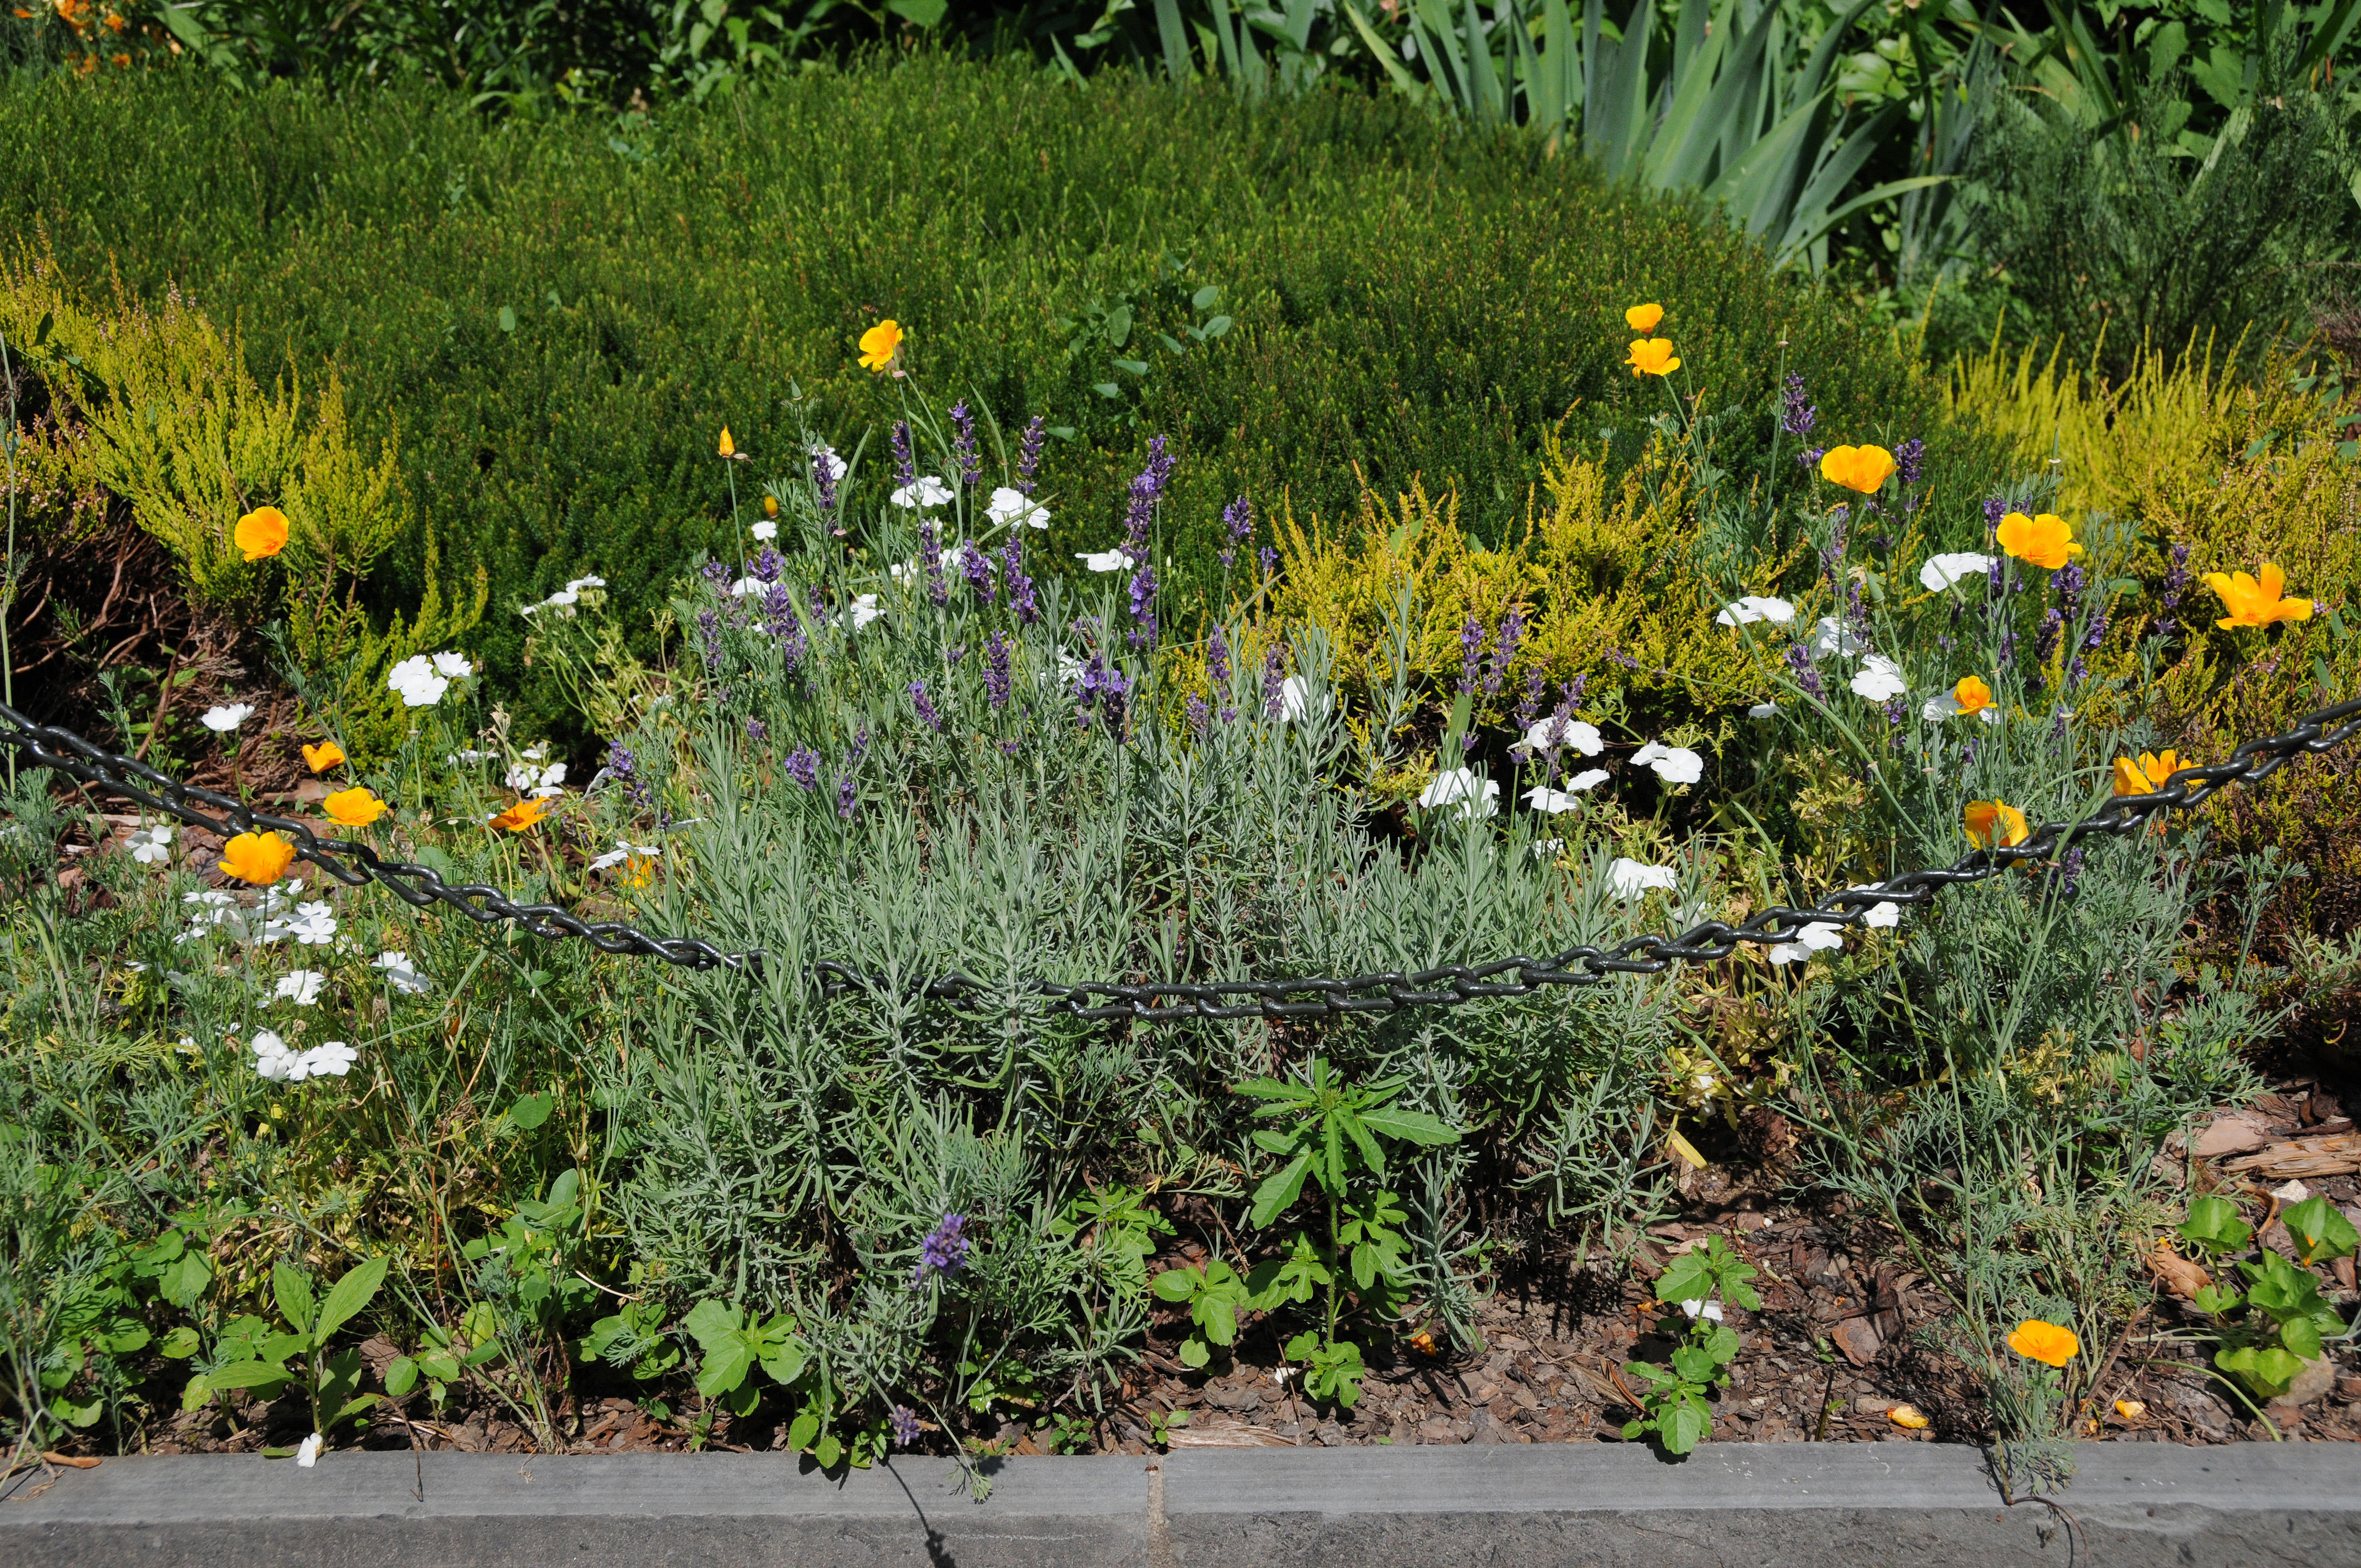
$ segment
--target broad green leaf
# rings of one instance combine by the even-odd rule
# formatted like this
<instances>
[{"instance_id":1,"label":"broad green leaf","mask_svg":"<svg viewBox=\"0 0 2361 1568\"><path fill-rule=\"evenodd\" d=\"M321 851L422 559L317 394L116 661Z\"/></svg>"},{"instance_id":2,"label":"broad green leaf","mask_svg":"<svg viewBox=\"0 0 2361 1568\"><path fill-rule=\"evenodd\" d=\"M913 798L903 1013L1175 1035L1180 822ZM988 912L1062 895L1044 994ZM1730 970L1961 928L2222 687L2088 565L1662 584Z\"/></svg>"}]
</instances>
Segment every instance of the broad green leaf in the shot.
<instances>
[{"instance_id":1,"label":"broad green leaf","mask_svg":"<svg viewBox=\"0 0 2361 1568\"><path fill-rule=\"evenodd\" d=\"M168 1303L184 1310L193 1307L202 1297L211 1282L212 1273L207 1258L201 1250L191 1248L182 1252L164 1268L158 1280L159 1292Z\"/></svg>"},{"instance_id":2,"label":"broad green leaf","mask_svg":"<svg viewBox=\"0 0 2361 1568\"><path fill-rule=\"evenodd\" d=\"M755 1348L742 1331L718 1337L713 1343L708 1343L695 1381L698 1392L709 1399L739 1387L756 1363Z\"/></svg>"},{"instance_id":3,"label":"broad green leaf","mask_svg":"<svg viewBox=\"0 0 2361 1568\"><path fill-rule=\"evenodd\" d=\"M2311 1317L2297 1317L2282 1322L2279 1332L2282 1345L2292 1354L2306 1361L2316 1359L2322 1354L2322 1335L2316 1323Z\"/></svg>"},{"instance_id":4,"label":"broad green leaf","mask_svg":"<svg viewBox=\"0 0 2361 1568\"><path fill-rule=\"evenodd\" d=\"M1211 1351L1205 1338L1192 1334L1181 1343L1179 1358L1183 1365L1192 1369L1200 1369L1208 1365L1211 1359Z\"/></svg>"},{"instance_id":5,"label":"broad green leaf","mask_svg":"<svg viewBox=\"0 0 2361 1568\"><path fill-rule=\"evenodd\" d=\"M524 1094L511 1106L508 1115L518 1129L528 1131L537 1129L547 1122L555 1107L555 1097L546 1091Z\"/></svg>"},{"instance_id":6,"label":"broad green leaf","mask_svg":"<svg viewBox=\"0 0 2361 1568\"><path fill-rule=\"evenodd\" d=\"M271 1278L274 1298L283 1319L298 1332L308 1332L312 1325L315 1310L315 1300L310 1282L302 1270L281 1259L272 1265Z\"/></svg>"},{"instance_id":7,"label":"broad green leaf","mask_svg":"<svg viewBox=\"0 0 2361 1568\"><path fill-rule=\"evenodd\" d=\"M787 1440L790 1451L799 1453L808 1451L819 1433L821 1422L819 1417L808 1409L797 1415L790 1426Z\"/></svg>"},{"instance_id":8,"label":"broad green leaf","mask_svg":"<svg viewBox=\"0 0 2361 1568\"><path fill-rule=\"evenodd\" d=\"M1710 1416L1705 1409L1685 1398L1662 1415L1659 1420L1659 1431L1664 1449L1672 1454L1687 1454L1710 1434Z\"/></svg>"},{"instance_id":9,"label":"broad green leaf","mask_svg":"<svg viewBox=\"0 0 2361 1568\"><path fill-rule=\"evenodd\" d=\"M1251 1223L1257 1228L1267 1228L1300 1198L1312 1161L1310 1153L1301 1153L1260 1185L1257 1190L1250 1215Z\"/></svg>"},{"instance_id":10,"label":"broad green leaf","mask_svg":"<svg viewBox=\"0 0 2361 1568\"><path fill-rule=\"evenodd\" d=\"M2240 1218L2236 1206L2228 1200L2213 1194L2192 1200L2186 1218L2177 1232L2184 1239L2214 1255L2242 1249L2252 1235L2252 1228Z\"/></svg>"},{"instance_id":11,"label":"broad green leaf","mask_svg":"<svg viewBox=\"0 0 2361 1568\"><path fill-rule=\"evenodd\" d=\"M111 1321L106 1331L96 1337L101 1348L113 1354L126 1354L145 1347L150 1341L151 1335L147 1326L135 1319L122 1318Z\"/></svg>"},{"instance_id":12,"label":"broad green leaf","mask_svg":"<svg viewBox=\"0 0 2361 1568\"><path fill-rule=\"evenodd\" d=\"M47 1401L49 1411L75 1428L87 1428L94 1423L104 1409L104 1400L93 1399L86 1403L80 1403L60 1397L53 1396Z\"/></svg>"},{"instance_id":13,"label":"broad green leaf","mask_svg":"<svg viewBox=\"0 0 2361 1568\"><path fill-rule=\"evenodd\" d=\"M283 1387L292 1380L291 1374L282 1366L271 1362L251 1361L219 1367L205 1375L203 1380L213 1391L273 1389Z\"/></svg>"},{"instance_id":14,"label":"broad green leaf","mask_svg":"<svg viewBox=\"0 0 2361 1568\"><path fill-rule=\"evenodd\" d=\"M407 1395L416 1387L421 1370L419 1361L407 1355L396 1358L388 1367L384 1381L387 1392L396 1398Z\"/></svg>"},{"instance_id":15,"label":"broad green leaf","mask_svg":"<svg viewBox=\"0 0 2361 1568\"><path fill-rule=\"evenodd\" d=\"M1183 1267L1166 1270L1156 1276L1150 1286L1152 1292L1161 1299L1176 1303L1186 1300L1203 1284L1202 1275L1196 1268Z\"/></svg>"},{"instance_id":16,"label":"broad green leaf","mask_svg":"<svg viewBox=\"0 0 2361 1568\"><path fill-rule=\"evenodd\" d=\"M190 1378L184 1387L181 1403L181 1409L185 1412L197 1410L211 1398L214 1390L207 1376L203 1374L196 1374Z\"/></svg>"},{"instance_id":17,"label":"broad green leaf","mask_svg":"<svg viewBox=\"0 0 2361 1568\"><path fill-rule=\"evenodd\" d=\"M1226 1291L1209 1291L1197 1301L1192 1316L1207 1340L1213 1343L1226 1346L1235 1343L1237 1336L1235 1315L1236 1298Z\"/></svg>"},{"instance_id":18,"label":"broad green leaf","mask_svg":"<svg viewBox=\"0 0 2361 1568\"><path fill-rule=\"evenodd\" d=\"M710 1350L740 1332L742 1314L737 1306L714 1299L708 1299L696 1303L681 1325L701 1347Z\"/></svg>"},{"instance_id":19,"label":"broad green leaf","mask_svg":"<svg viewBox=\"0 0 2361 1568\"><path fill-rule=\"evenodd\" d=\"M330 1335L366 1307L380 1287L390 1266L390 1255L381 1255L356 1266L336 1282L321 1306L313 1332L315 1343L324 1345Z\"/></svg>"},{"instance_id":20,"label":"broad green leaf","mask_svg":"<svg viewBox=\"0 0 2361 1568\"><path fill-rule=\"evenodd\" d=\"M200 1337L194 1328L182 1324L170 1331L159 1346L159 1354L170 1359L184 1359L194 1354L201 1345Z\"/></svg>"},{"instance_id":21,"label":"broad green leaf","mask_svg":"<svg viewBox=\"0 0 2361 1568\"><path fill-rule=\"evenodd\" d=\"M1458 1142L1459 1134L1446 1123L1427 1113L1388 1106L1359 1112L1359 1120L1378 1136L1433 1146L1450 1145Z\"/></svg>"},{"instance_id":22,"label":"broad green leaf","mask_svg":"<svg viewBox=\"0 0 2361 1568\"><path fill-rule=\"evenodd\" d=\"M782 1387L794 1383L805 1368L808 1358L808 1347L801 1337L790 1332L770 1339L769 1347L760 1358L760 1365L764 1374Z\"/></svg>"},{"instance_id":23,"label":"broad green leaf","mask_svg":"<svg viewBox=\"0 0 2361 1568\"><path fill-rule=\"evenodd\" d=\"M2356 1250L2356 1232L2352 1223L2323 1197L2315 1195L2288 1208L2280 1216L2297 1246L2297 1259L2308 1266L2348 1255Z\"/></svg>"},{"instance_id":24,"label":"broad green leaf","mask_svg":"<svg viewBox=\"0 0 2361 1568\"><path fill-rule=\"evenodd\" d=\"M747 1378L724 1395L724 1401L733 1414L742 1419L752 1414L761 1400L761 1387L752 1378Z\"/></svg>"},{"instance_id":25,"label":"broad green leaf","mask_svg":"<svg viewBox=\"0 0 2361 1568\"><path fill-rule=\"evenodd\" d=\"M840 1439L832 1432L822 1435L813 1448L812 1452L822 1469L833 1469L842 1457L843 1448Z\"/></svg>"}]
</instances>

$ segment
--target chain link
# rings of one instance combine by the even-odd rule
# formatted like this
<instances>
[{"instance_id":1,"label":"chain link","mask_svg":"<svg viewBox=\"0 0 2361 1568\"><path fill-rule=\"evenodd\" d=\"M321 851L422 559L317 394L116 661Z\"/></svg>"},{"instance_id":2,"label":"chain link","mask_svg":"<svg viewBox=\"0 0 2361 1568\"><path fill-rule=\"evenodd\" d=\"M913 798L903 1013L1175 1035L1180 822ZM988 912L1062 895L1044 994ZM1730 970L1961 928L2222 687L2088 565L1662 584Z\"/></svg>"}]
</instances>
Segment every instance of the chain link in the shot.
<instances>
[{"instance_id":1,"label":"chain link","mask_svg":"<svg viewBox=\"0 0 2361 1568\"><path fill-rule=\"evenodd\" d=\"M1525 996L1546 985L1592 986L1617 973L1657 974L1675 962L1714 961L1730 956L1741 943L1766 946L1791 943L1807 926L1858 926L1876 906L1925 905L1944 886L1986 881L2014 865L2061 857L2077 839L2130 833L2160 811L2192 808L2232 784L2257 784L2291 759L2326 751L2361 732L2361 697L2312 712L2285 734L2242 742L2223 763L2181 768L2151 794L2118 796L2081 822L2043 824L2018 845L1978 850L1948 868L1927 868L1832 893L1811 908L1768 907L1741 925L1706 921L1670 939L1644 933L1606 948L1578 944L1544 961L1524 956L1407 972L1204 982L1031 982L1030 990L1082 1019L1158 1023L1188 1019L1284 1018L1460 1004L1481 998ZM487 884L447 883L430 867L381 858L363 843L318 836L302 821L260 812L230 796L180 783L135 758L110 752L61 728L40 725L0 704L0 740L33 765L48 768L224 838L266 829L286 835L297 855L348 886L377 882L416 908L443 904L482 924L513 920L539 938L577 937L610 954L637 954L697 970L760 968L763 949L729 953L697 938L653 936L621 921L585 921L558 905L516 903ZM814 970L828 995L883 984L840 962L822 961ZM991 991L981 981L956 972L924 983L919 992L928 1000L957 1000Z\"/></svg>"}]
</instances>

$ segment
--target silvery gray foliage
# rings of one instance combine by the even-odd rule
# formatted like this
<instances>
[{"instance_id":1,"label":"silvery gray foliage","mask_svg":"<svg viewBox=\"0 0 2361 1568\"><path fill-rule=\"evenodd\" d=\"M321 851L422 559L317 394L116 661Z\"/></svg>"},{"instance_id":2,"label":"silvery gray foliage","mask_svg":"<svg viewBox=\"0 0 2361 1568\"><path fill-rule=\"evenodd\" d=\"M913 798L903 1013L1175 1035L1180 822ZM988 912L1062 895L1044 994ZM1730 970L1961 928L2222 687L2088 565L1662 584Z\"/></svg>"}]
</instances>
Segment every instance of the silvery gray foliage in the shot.
<instances>
[{"instance_id":1,"label":"silvery gray foliage","mask_svg":"<svg viewBox=\"0 0 2361 1568\"><path fill-rule=\"evenodd\" d=\"M635 1250L677 1290L792 1309L845 1389L909 1387L932 1339L950 1365L1006 1355L1080 1393L1145 1321L1140 1293L1107 1291L1091 1255L1049 1232L1071 1198L1115 1181L1236 1195L1262 1162L1230 1085L1325 1054L1356 1079L1407 1078L1405 1102L1511 1146L1544 1119L1565 1133L1567 1105L1599 1106L1620 1137L1648 1083L1636 1063L1668 1036L1669 986L1633 977L1591 990L1338 1020L1197 1022L1151 1028L1078 1020L1033 992L1031 983L1408 970L1620 938L1635 927L1580 827L1552 819L1572 848L1536 855L1528 816L1426 811L1413 844L1373 820L1354 778L1355 740L1322 637L1227 622L1227 680L1199 685L1205 645L1176 650L1136 578L1094 576L1076 593L1042 575L1021 614L1006 541L965 488L932 512L880 507L850 558L802 507L802 549L704 574L675 603L696 692L628 740L635 753L674 755L675 874L642 905L650 921L768 955L757 972L667 973L641 1058L613 1085L627 1178L615 1196ZM1431 1293L1465 1302L1448 1265L1469 1239L1465 1207L1407 1171L1422 1201ZM947 1212L969 1215L973 1263L917 1293L906 1288L921 1236ZM979 983L958 1000L927 1000L923 982L957 973ZM823 961L866 978L830 996Z\"/></svg>"}]
</instances>

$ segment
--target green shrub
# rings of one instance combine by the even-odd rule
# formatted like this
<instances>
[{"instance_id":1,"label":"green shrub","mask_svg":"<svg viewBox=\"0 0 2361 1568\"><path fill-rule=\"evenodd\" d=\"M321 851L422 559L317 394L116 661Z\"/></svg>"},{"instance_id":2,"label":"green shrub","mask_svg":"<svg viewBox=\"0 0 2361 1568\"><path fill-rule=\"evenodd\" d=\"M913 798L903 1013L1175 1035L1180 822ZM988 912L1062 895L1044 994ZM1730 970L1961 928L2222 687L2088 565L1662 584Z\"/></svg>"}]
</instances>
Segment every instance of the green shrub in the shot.
<instances>
[{"instance_id":1,"label":"green shrub","mask_svg":"<svg viewBox=\"0 0 2361 1568\"><path fill-rule=\"evenodd\" d=\"M817 75L660 116L479 119L459 99L408 88L328 95L287 84L240 95L199 74L28 82L0 92L0 141L24 150L0 176L0 216L21 234L43 234L72 277L94 286L113 266L143 295L175 280L218 320L236 321L265 380L287 365L338 365L367 437L399 435L408 488L449 565L489 565L494 612L478 647L496 671L515 672L524 624L503 611L586 571L608 577L642 652L667 575L729 529L713 433L725 421L767 466L781 398L799 385L840 435L876 428L894 413L894 389L854 367L852 341L878 315L901 320L928 388L1074 430L1047 466L1056 554L1109 543L1115 502L1150 432L1168 432L1184 459L1173 544L1202 564L1220 505L1240 491L1309 516L1349 513L1367 487L1455 488L1471 534L1496 542L1522 516L1543 434L1573 410L1568 439L1617 429L1620 463L1637 454L1648 410L1624 369L1621 307L1644 298L1681 302L1680 345L1710 406L1763 407L1783 337L1830 422L1892 442L1921 430L1935 443L1935 475L1982 450L1944 440L1937 400L1897 354L1800 283L1773 280L1755 248L1678 201L1628 193L1521 137L1453 134L1405 104L1329 92L1247 109L1223 92L1174 92L1113 72L1076 88L1016 61L974 66L928 57ZM416 602L416 547L380 569L382 603ZM1202 345L1183 334L1207 285L1235 325ZM1724 458L1739 467L1770 424L1753 412ZM1104 327L1126 306L1134 320L1119 348Z\"/></svg>"}]
</instances>

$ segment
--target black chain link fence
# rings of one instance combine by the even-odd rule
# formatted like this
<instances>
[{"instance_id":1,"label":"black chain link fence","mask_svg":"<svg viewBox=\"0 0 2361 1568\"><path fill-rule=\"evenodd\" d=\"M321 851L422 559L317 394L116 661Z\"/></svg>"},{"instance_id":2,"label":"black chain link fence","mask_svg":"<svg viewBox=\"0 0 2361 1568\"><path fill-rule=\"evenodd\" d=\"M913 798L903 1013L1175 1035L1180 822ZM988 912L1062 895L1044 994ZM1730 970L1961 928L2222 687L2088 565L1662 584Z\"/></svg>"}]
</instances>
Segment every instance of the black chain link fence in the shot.
<instances>
[{"instance_id":1,"label":"black chain link fence","mask_svg":"<svg viewBox=\"0 0 2361 1568\"><path fill-rule=\"evenodd\" d=\"M1283 1018L1462 1003L1481 998L1526 996L1543 985L1591 985L1617 973L1657 973L1677 961L1713 961L1729 957L1741 942L1767 946L1793 942L1807 926L1858 926L1879 905L1924 905L1945 886L1985 881L2015 865L2062 857L2076 839L2133 832L2158 812L2193 807L2231 784L2257 784L2291 759L2328 751L2361 732L2361 697L2313 711L2285 734L2242 742L2224 762L2180 768L2153 793L2117 796L2081 822L2042 824L2019 844L1978 850L1949 867L1915 870L1877 883L1832 892L1813 908L1768 907L1740 926L1708 920L1670 939L1646 933L1606 948L1578 944L1545 960L1518 955L1475 966L1453 965L1418 971L1218 981L1095 982L1068 987L1036 981L1033 990L1083 1019L1163 1022L1183 1019ZM752 970L763 951L726 952L698 938L653 936L621 921L586 921L555 904L518 904L489 885L447 883L430 867L383 859L364 843L318 837L305 822L260 812L230 796L181 784L135 758L110 752L63 729L38 724L0 704L0 741L33 765L48 768L224 838L267 829L284 834L302 859L349 886L377 882L415 907L445 905L483 924L513 919L536 937L578 937L608 953L644 955L692 969ZM829 993L873 989L878 982L842 964L824 960L814 969ZM921 993L929 1000L958 1000L990 989L969 977L954 973L924 983Z\"/></svg>"}]
</instances>

